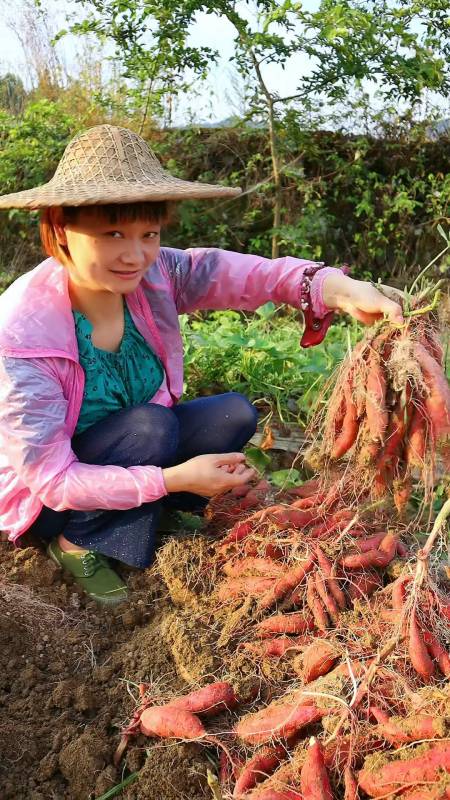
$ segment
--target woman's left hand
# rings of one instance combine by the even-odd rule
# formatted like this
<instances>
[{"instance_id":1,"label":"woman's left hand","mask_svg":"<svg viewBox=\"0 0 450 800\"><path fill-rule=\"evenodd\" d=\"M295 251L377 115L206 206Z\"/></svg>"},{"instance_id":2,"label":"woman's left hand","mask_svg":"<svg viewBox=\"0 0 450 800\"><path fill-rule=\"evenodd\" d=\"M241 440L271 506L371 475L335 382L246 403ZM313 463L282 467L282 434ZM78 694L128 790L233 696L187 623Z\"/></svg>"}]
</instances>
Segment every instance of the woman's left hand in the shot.
<instances>
[{"instance_id":1,"label":"woman's left hand","mask_svg":"<svg viewBox=\"0 0 450 800\"><path fill-rule=\"evenodd\" d=\"M376 288L371 283L357 280L342 274L330 274L323 281L323 301L329 308L347 313L365 324L370 325L384 316L392 322L400 325L404 323L402 308L399 302L386 296ZM382 287L393 296L401 297L401 293L391 287Z\"/></svg>"}]
</instances>

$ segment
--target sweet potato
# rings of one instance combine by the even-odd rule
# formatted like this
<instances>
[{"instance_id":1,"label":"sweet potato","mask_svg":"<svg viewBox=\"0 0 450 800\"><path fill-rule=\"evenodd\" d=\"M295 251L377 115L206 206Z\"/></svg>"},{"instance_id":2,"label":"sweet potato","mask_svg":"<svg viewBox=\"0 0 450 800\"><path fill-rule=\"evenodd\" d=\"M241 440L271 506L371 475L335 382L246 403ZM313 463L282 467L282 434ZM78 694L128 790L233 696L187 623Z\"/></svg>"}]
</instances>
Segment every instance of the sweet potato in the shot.
<instances>
[{"instance_id":1,"label":"sweet potato","mask_svg":"<svg viewBox=\"0 0 450 800\"><path fill-rule=\"evenodd\" d=\"M290 505L267 515L276 525L302 529L306 527L317 518L317 513L314 508L306 510L295 508Z\"/></svg>"},{"instance_id":2,"label":"sweet potato","mask_svg":"<svg viewBox=\"0 0 450 800\"><path fill-rule=\"evenodd\" d=\"M231 709L238 705L239 701L231 684L227 682L223 681L221 682L215 682L181 697L175 698L168 703L168 706L185 710L195 714L205 713L210 715L217 714L227 709Z\"/></svg>"},{"instance_id":3,"label":"sweet potato","mask_svg":"<svg viewBox=\"0 0 450 800\"><path fill-rule=\"evenodd\" d=\"M331 533L347 526L354 516L354 512L349 509L343 509L332 514L322 523L311 528L309 535L313 538L319 539L323 538L327 538L327 534Z\"/></svg>"},{"instance_id":4,"label":"sweet potato","mask_svg":"<svg viewBox=\"0 0 450 800\"><path fill-rule=\"evenodd\" d=\"M313 509L313 508L317 509L326 498L326 492L318 492L308 497L303 497L298 500L294 501L291 505L291 507L304 510Z\"/></svg>"},{"instance_id":5,"label":"sweet potato","mask_svg":"<svg viewBox=\"0 0 450 800\"><path fill-rule=\"evenodd\" d=\"M363 437L361 443L358 454L357 461L357 467L366 467L375 463L380 453L381 446L379 441L371 441Z\"/></svg>"},{"instance_id":6,"label":"sweet potato","mask_svg":"<svg viewBox=\"0 0 450 800\"><path fill-rule=\"evenodd\" d=\"M357 410L351 392L351 386L348 386L346 394L346 409L341 431L336 437L331 452L331 458L335 460L340 458L351 449L356 440L358 431L358 423Z\"/></svg>"},{"instance_id":7,"label":"sweet potato","mask_svg":"<svg viewBox=\"0 0 450 800\"><path fill-rule=\"evenodd\" d=\"M410 552L408 548L401 539L398 539L397 542L396 547L397 555L401 558L408 558L410 554Z\"/></svg>"},{"instance_id":8,"label":"sweet potato","mask_svg":"<svg viewBox=\"0 0 450 800\"><path fill-rule=\"evenodd\" d=\"M431 632L425 631L423 633L423 638L430 656L437 662L440 670L446 677L450 677L450 655Z\"/></svg>"},{"instance_id":9,"label":"sweet potato","mask_svg":"<svg viewBox=\"0 0 450 800\"><path fill-rule=\"evenodd\" d=\"M230 544L239 542L246 538L253 530L253 525L251 520L244 520L236 523L232 528L225 538L220 542L221 548Z\"/></svg>"},{"instance_id":10,"label":"sweet potato","mask_svg":"<svg viewBox=\"0 0 450 800\"><path fill-rule=\"evenodd\" d=\"M344 593L340 587L338 580L335 575L334 567L330 560L325 555L319 545L316 546L316 555L318 564L326 583L326 585L336 602L340 610L344 610L346 607L346 601Z\"/></svg>"},{"instance_id":11,"label":"sweet potato","mask_svg":"<svg viewBox=\"0 0 450 800\"><path fill-rule=\"evenodd\" d=\"M342 386L340 386L335 388L331 401L328 405L325 421L324 437L327 441L330 440L334 441L341 432L343 425L347 406L345 394L342 391ZM336 397L336 388L338 389Z\"/></svg>"},{"instance_id":12,"label":"sweet potato","mask_svg":"<svg viewBox=\"0 0 450 800\"><path fill-rule=\"evenodd\" d=\"M386 534L385 530L367 537L357 539L359 540L355 544L357 548L360 552L368 552L374 549L378 549L382 541Z\"/></svg>"},{"instance_id":13,"label":"sweet potato","mask_svg":"<svg viewBox=\"0 0 450 800\"><path fill-rule=\"evenodd\" d=\"M248 494L248 493L251 489L252 488L248 485L245 485L241 486L237 486L232 488L229 493L231 496L239 498L243 497Z\"/></svg>"},{"instance_id":14,"label":"sweet potato","mask_svg":"<svg viewBox=\"0 0 450 800\"><path fill-rule=\"evenodd\" d=\"M408 437L405 452L405 458L406 462L409 467L422 467L424 462L426 446L428 419L425 415L420 407L416 406L413 411L408 433Z\"/></svg>"},{"instance_id":15,"label":"sweet potato","mask_svg":"<svg viewBox=\"0 0 450 800\"><path fill-rule=\"evenodd\" d=\"M350 555L344 557L341 562L342 566L347 569L352 569L372 567L386 567L395 556L396 550L396 537L392 532L388 532L384 537L378 549L373 549L368 551Z\"/></svg>"},{"instance_id":16,"label":"sweet potato","mask_svg":"<svg viewBox=\"0 0 450 800\"><path fill-rule=\"evenodd\" d=\"M378 755L366 760L364 767L358 774L359 786L371 797L383 797L407 787L417 787L437 780L442 772L450 772L450 742L436 742L427 746L422 744L417 748L408 751L409 758L405 758L405 752L400 758L384 763L379 763Z\"/></svg>"},{"instance_id":17,"label":"sweet potato","mask_svg":"<svg viewBox=\"0 0 450 800\"><path fill-rule=\"evenodd\" d=\"M407 417L408 411L408 397L404 407L402 395L399 394L389 422L384 448L376 464L377 474L375 480L375 493L377 494L383 487L390 486L396 468L403 451L405 434L407 429L408 421Z\"/></svg>"},{"instance_id":18,"label":"sweet potato","mask_svg":"<svg viewBox=\"0 0 450 800\"><path fill-rule=\"evenodd\" d=\"M440 367L442 367L444 358L444 350L437 331L432 328L428 327L424 332L424 336L421 342Z\"/></svg>"},{"instance_id":19,"label":"sweet potato","mask_svg":"<svg viewBox=\"0 0 450 800\"><path fill-rule=\"evenodd\" d=\"M320 572L316 572L314 578L316 590L330 618L336 626L339 622L339 609L331 593L328 593L324 578Z\"/></svg>"},{"instance_id":20,"label":"sweet potato","mask_svg":"<svg viewBox=\"0 0 450 800\"><path fill-rule=\"evenodd\" d=\"M300 498L308 498L317 495L320 489L320 482L317 478L313 478L306 481L299 486L295 486L291 488L287 491L287 494L290 495L296 496Z\"/></svg>"},{"instance_id":21,"label":"sweet potato","mask_svg":"<svg viewBox=\"0 0 450 800\"><path fill-rule=\"evenodd\" d=\"M271 704L260 711L247 715L238 721L234 728L234 732L240 740L247 744L263 744L273 739L287 739L307 725L317 721L326 713L311 703L309 705L290 703Z\"/></svg>"},{"instance_id":22,"label":"sweet potato","mask_svg":"<svg viewBox=\"0 0 450 800\"><path fill-rule=\"evenodd\" d=\"M301 612L295 612L288 614L279 614L273 615L262 621L255 627L255 634L257 638L269 638L276 634L296 634L301 635L313 629L314 625L311 617Z\"/></svg>"},{"instance_id":23,"label":"sweet potato","mask_svg":"<svg viewBox=\"0 0 450 800\"><path fill-rule=\"evenodd\" d=\"M408 651L412 665L416 672L426 681L430 679L434 672L434 666L426 647L417 619L415 611L412 611L409 626L409 640Z\"/></svg>"},{"instance_id":24,"label":"sweet potato","mask_svg":"<svg viewBox=\"0 0 450 800\"><path fill-rule=\"evenodd\" d=\"M425 398L425 407L432 424L435 436L439 437L450 433L450 388L442 368L430 354L422 344L416 342L414 346L414 353L421 368L429 393L428 397Z\"/></svg>"},{"instance_id":25,"label":"sweet potato","mask_svg":"<svg viewBox=\"0 0 450 800\"><path fill-rule=\"evenodd\" d=\"M390 719L390 716L385 710L373 705L369 707L370 714L375 718L377 722L381 724L388 723Z\"/></svg>"},{"instance_id":26,"label":"sweet potato","mask_svg":"<svg viewBox=\"0 0 450 800\"><path fill-rule=\"evenodd\" d=\"M282 548L274 542L267 539L262 539L256 535L250 535L239 548L243 557L253 557L269 559L277 561L284 561L286 555Z\"/></svg>"},{"instance_id":27,"label":"sweet potato","mask_svg":"<svg viewBox=\"0 0 450 800\"><path fill-rule=\"evenodd\" d=\"M411 580L411 576L400 575L392 585L392 608L398 611L402 611L404 604L406 596L406 588L408 584Z\"/></svg>"},{"instance_id":28,"label":"sweet potato","mask_svg":"<svg viewBox=\"0 0 450 800\"><path fill-rule=\"evenodd\" d=\"M267 591L260 600L258 605L262 611L271 607L280 600L297 587L314 566L314 556L311 556L298 565L289 569L284 576L276 580L267 590Z\"/></svg>"},{"instance_id":29,"label":"sweet potato","mask_svg":"<svg viewBox=\"0 0 450 800\"><path fill-rule=\"evenodd\" d=\"M244 764L234 787L233 794L233 798L239 799L247 792L271 774L286 756L286 751L284 747L280 746L276 747L264 747L258 752L248 761Z\"/></svg>"},{"instance_id":30,"label":"sweet potato","mask_svg":"<svg viewBox=\"0 0 450 800\"><path fill-rule=\"evenodd\" d=\"M240 767L240 760L234 759L232 763L224 749L221 749L219 756L219 767L218 774L220 787L225 790L228 790L232 781L235 776L236 772Z\"/></svg>"},{"instance_id":31,"label":"sweet potato","mask_svg":"<svg viewBox=\"0 0 450 800\"><path fill-rule=\"evenodd\" d=\"M344 800L358 800L358 788L357 781L353 772L350 767L346 767L344 774Z\"/></svg>"},{"instance_id":32,"label":"sweet potato","mask_svg":"<svg viewBox=\"0 0 450 800\"><path fill-rule=\"evenodd\" d=\"M207 733L203 725L196 715L191 712L181 708L175 708L167 705L165 706L155 706L145 709L140 717L140 730L144 735L154 737L183 739L187 740L203 738Z\"/></svg>"},{"instance_id":33,"label":"sweet potato","mask_svg":"<svg viewBox=\"0 0 450 800\"><path fill-rule=\"evenodd\" d=\"M333 796L327 769L325 765L324 757L322 748L317 739L311 738L305 761L301 770L300 781L302 795L304 800L333 800Z\"/></svg>"},{"instance_id":34,"label":"sweet potato","mask_svg":"<svg viewBox=\"0 0 450 800\"><path fill-rule=\"evenodd\" d=\"M263 788L251 794L251 800L304 800L300 792L293 788L276 789L268 787L267 788Z\"/></svg>"},{"instance_id":35,"label":"sweet potato","mask_svg":"<svg viewBox=\"0 0 450 800\"><path fill-rule=\"evenodd\" d=\"M410 718L390 717L387 720L380 722L377 729L381 736L394 745L400 745L406 743L420 741L423 739L437 739L447 736L450 728L448 721L445 717L441 717L418 714Z\"/></svg>"},{"instance_id":36,"label":"sweet potato","mask_svg":"<svg viewBox=\"0 0 450 800\"><path fill-rule=\"evenodd\" d=\"M388 425L388 413L386 409L386 378L381 361L380 354L374 349L369 357L367 381L366 386L366 404L365 409L369 432L372 439L376 441L383 441L385 432Z\"/></svg>"},{"instance_id":37,"label":"sweet potato","mask_svg":"<svg viewBox=\"0 0 450 800\"><path fill-rule=\"evenodd\" d=\"M316 640L303 652L303 675L306 684L313 680L328 673L335 665L339 657L334 647L325 641L320 641Z\"/></svg>"},{"instance_id":38,"label":"sweet potato","mask_svg":"<svg viewBox=\"0 0 450 800\"><path fill-rule=\"evenodd\" d=\"M314 576L310 575L307 582L306 601L308 606L313 616L316 626L321 631L325 631L329 626L329 619L327 613L323 607L315 586Z\"/></svg>"},{"instance_id":39,"label":"sweet potato","mask_svg":"<svg viewBox=\"0 0 450 800\"><path fill-rule=\"evenodd\" d=\"M246 557L244 558L238 558L228 561L223 565L222 570L228 577L238 577L246 575L259 575L269 577L276 577L286 572L286 567L273 559L257 557Z\"/></svg>"},{"instance_id":40,"label":"sweet potato","mask_svg":"<svg viewBox=\"0 0 450 800\"><path fill-rule=\"evenodd\" d=\"M399 515L402 515L408 504L412 491L412 481L411 476L407 474L403 474L403 476L393 480L393 497L395 506Z\"/></svg>"},{"instance_id":41,"label":"sweet potato","mask_svg":"<svg viewBox=\"0 0 450 800\"><path fill-rule=\"evenodd\" d=\"M444 788L439 780L438 784L430 786L423 786L416 788L409 789L401 795L401 800L448 800L450 797L450 787Z\"/></svg>"},{"instance_id":42,"label":"sweet potato","mask_svg":"<svg viewBox=\"0 0 450 800\"><path fill-rule=\"evenodd\" d=\"M261 656L280 657L290 650L295 650L302 649L310 639L301 636L295 637L281 636L270 639L266 639L253 643L246 643L242 646L247 651Z\"/></svg>"},{"instance_id":43,"label":"sweet potato","mask_svg":"<svg viewBox=\"0 0 450 800\"><path fill-rule=\"evenodd\" d=\"M352 571L349 583L347 587L347 592L352 601L371 597L382 585L382 581L380 575L375 570L371 569L359 572L355 571Z\"/></svg>"},{"instance_id":44,"label":"sweet potato","mask_svg":"<svg viewBox=\"0 0 450 800\"><path fill-rule=\"evenodd\" d=\"M258 577L247 576L238 578L228 578L222 581L217 592L218 599L223 602L229 601L243 595L256 596L263 595L273 586L277 579L276 578Z\"/></svg>"}]
</instances>

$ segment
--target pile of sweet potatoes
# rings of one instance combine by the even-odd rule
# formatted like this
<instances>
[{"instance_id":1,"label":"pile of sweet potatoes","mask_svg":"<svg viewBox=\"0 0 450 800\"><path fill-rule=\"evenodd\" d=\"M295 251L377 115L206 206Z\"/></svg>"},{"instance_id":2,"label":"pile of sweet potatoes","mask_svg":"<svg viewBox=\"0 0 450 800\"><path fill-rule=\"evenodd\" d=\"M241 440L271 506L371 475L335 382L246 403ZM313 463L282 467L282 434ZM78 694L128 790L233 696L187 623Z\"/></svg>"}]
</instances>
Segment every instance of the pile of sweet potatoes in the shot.
<instances>
[{"instance_id":1,"label":"pile of sweet potatoes","mask_svg":"<svg viewBox=\"0 0 450 800\"><path fill-rule=\"evenodd\" d=\"M448 461L448 448L443 447L450 435L450 390L443 367L444 355L438 333L436 318L429 314L410 317L403 328L383 323L371 329L344 362L326 406L326 414L316 417L311 427L316 442L311 451L312 461L329 470L345 456L348 476L358 488L365 485L375 499L392 492L398 511L403 510L410 495L413 477L419 472L426 488L432 486L437 453L440 449Z\"/></svg>"},{"instance_id":2,"label":"pile of sweet potatoes","mask_svg":"<svg viewBox=\"0 0 450 800\"><path fill-rule=\"evenodd\" d=\"M217 749L219 779L223 800L353 800L376 797L398 800L441 800L450 797L450 581L445 570L416 539L418 521L413 517L400 519L394 507L378 498L393 485L397 509L405 509L411 479L429 478L428 465L434 465L437 441L450 432L450 397L436 331L418 315L402 330L385 326L368 336L352 355L342 374L346 377L332 395L320 449L324 474L278 497L278 503L262 507L270 487L261 481L246 501L234 493L211 506L213 537L206 559L187 565L188 579L203 587L191 612L216 632L223 665L216 676L206 675L204 686L178 698L142 685L140 703L119 745L116 761L120 759L130 736L138 733L157 738L194 741ZM344 472L332 466L346 452L348 456ZM219 538L216 529L228 519L234 522Z\"/></svg>"},{"instance_id":3,"label":"pile of sweet potatoes","mask_svg":"<svg viewBox=\"0 0 450 800\"><path fill-rule=\"evenodd\" d=\"M130 735L138 733L157 738L194 741L217 749L220 754L219 773L223 800L291 800L380 797L434 800L450 796L450 708L448 634L450 615L449 586L430 568L431 579L418 585L415 578L416 553L414 539L404 526L400 532L385 510L348 507L334 485L330 488L313 483L298 490L303 497L268 507L237 521L224 536L210 544L210 567L215 576L213 591L207 590L198 610L203 621L244 610L223 654L223 671L216 681L206 678L204 687L180 697L152 695L153 687L143 687L141 705L124 735L117 755L121 757ZM256 690L242 693L229 677L236 658L259 676ZM268 661L285 665L283 684L265 680L260 667Z\"/></svg>"}]
</instances>

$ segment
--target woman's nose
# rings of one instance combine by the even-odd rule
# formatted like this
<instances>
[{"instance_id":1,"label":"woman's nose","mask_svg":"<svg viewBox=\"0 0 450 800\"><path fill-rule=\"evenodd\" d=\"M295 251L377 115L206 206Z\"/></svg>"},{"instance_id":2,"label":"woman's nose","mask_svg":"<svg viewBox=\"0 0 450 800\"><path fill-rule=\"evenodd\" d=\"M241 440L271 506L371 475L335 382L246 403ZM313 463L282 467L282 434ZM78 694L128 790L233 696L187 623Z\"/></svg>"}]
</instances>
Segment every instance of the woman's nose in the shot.
<instances>
[{"instance_id":1,"label":"woman's nose","mask_svg":"<svg viewBox=\"0 0 450 800\"><path fill-rule=\"evenodd\" d=\"M145 249L143 243L138 240L134 241L128 241L122 252L120 260L125 264L140 266L144 265L146 260L145 255Z\"/></svg>"}]
</instances>

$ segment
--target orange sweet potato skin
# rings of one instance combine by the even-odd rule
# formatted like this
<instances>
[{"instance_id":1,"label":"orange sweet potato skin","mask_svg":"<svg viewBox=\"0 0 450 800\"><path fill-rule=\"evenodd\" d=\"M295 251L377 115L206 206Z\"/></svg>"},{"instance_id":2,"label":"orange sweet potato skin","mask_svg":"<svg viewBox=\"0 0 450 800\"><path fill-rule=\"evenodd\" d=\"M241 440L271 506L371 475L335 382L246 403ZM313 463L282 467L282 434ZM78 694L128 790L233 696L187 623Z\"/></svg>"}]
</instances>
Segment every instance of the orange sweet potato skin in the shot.
<instances>
[{"instance_id":1,"label":"orange sweet potato skin","mask_svg":"<svg viewBox=\"0 0 450 800\"><path fill-rule=\"evenodd\" d=\"M306 649L303 655L303 676L306 683L326 674L332 669L338 659L338 655L333 647L325 641L321 642L317 640Z\"/></svg>"},{"instance_id":2,"label":"orange sweet potato skin","mask_svg":"<svg viewBox=\"0 0 450 800\"><path fill-rule=\"evenodd\" d=\"M269 747L264 748L253 756L243 767L236 782L233 792L233 799L241 798L247 792L259 783L264 780L266 776L274 771L274 770L286 756L286 751L284 747L280 746L276 748Z\"/></svg>"},{"instance_id":3,"label":"orange sweet potato skin","mask_svg":"<svg viewBox=\"0 0 450 800\"><path fill-rule=\"evenodd\" d=\"M256 637L262 639L271 637L275 634L303 634L313 629L314 625L311 617L301 612L297 612L289 614L277 614L267 618L258 624L255 631Z\"/></svg>"},{"instance_id":4,"label":"orange sweet potato skin","mask_svg":"<svg viewBox=\"0 0 450 800\"><path fill-rule=\"evenodd\" d=\"M366 390L366 412L369 431L373 440L382 441L388 424L388 415L385 404L386 390L386 378L384 374L379 355L374 350L369 360L369 367Z\"/></svg>"},{"instance_id":5,"label":"orange sweet potato skin","mask_svg":"<svg viewBox=\"0 0 450 800\"><path fill-rule=\"evenodd\" d=\"M336 437L332 450L331 457L336 460L342 457L353 445L356 439L358 431L358 419L356 406L351 395L351 386L347 388L346 401L347 404L341 432Z\"/></svg>"},{"instance_id":6,"label":"orange sweet potato skin","mask_svg":"<svg viewBox=\"0 0 450 800\"><path fill-rule=\"evenodd\" d=\"M378 732L388 741L394 745L400 745L405 743L430 739L442 738L448 734L448 725L445 717L439 717L418 714L411 717L403 719L399 717L388 717L378 725Z\"/></svg>"},{"instance_id":7,"label":"orange sweet potato skin","mask_svg":"<svg viewBox=\"0 0 450 800\"><path fill-rule=\"evenodd\" d=\"M180 708L195 714L201 713L210 714L217 714L226 709L234 708L239 702L231 685L227 682L222 681L210 684L198 690L192 692L187 695L173 699L167 705L173 708Z\"/></svg>"},{"instance_id":8,"label":"orange sweet potato skin","mask_svg":"<svg viewBox=\"0 0 450 800\"><path fill-rule=\"evenodd\" d=\"M359 787L371 797L381 797L397 792L403 787L416 786L436 781L442 772L450 772L450 742L436 742L423 750L424 745L420 746L419 755L414 755L415 751L411 750L411 757L407 759L397 759L378 766L374 763L370 767L365 767L358 773Z\"/></svg>"},{"instance_id":9,"label":"orange sweet potato skin","mask_svg":"<svg viewBox=\"0 0 450 800\"><path fill-rule=\"evenodd\" d=\"M426 681L430 679L434 671L434 665L424 641L422 632L419 625L415 611L411 614L409 634L409 643L408 650L412 665L417 673Z\"/></svg>"},{"instance_id":10,"label":"orange sweet potato skin","mask_svg":"<svg viewBox=\"0 0 450 800\"><path fill-rule=\"evenodd\" d=\"M315 706L289 703L270 705L258 712L243 717L235 726L234 731L238 738L248 744L261 744L277 738L287 738L306 725L321 719L324 713Z\"/></svg>"},{"instance_id":11,"label":"orange sweet potato skin","mask_svg":"<svg viewBox=\"0 0 450 800\"><path fill-rule=\"evenodd\" d=\"M199 739L207 734L201 722L193 713L183 709L175 708L168 706L154 706L145 710L140 717L140 728L142 733L147 736L165 738L192 739Z\"/></svg>"},{"instance_id":12,"label":"orange sweet potato skin","mask_svg":"<svg viewBox=\"0 0 450 800\"><path fill-rule=\"evenodd\" d=\"M321 744L316 740L312 738L301 773L300 780L302 793L304 800L333 800L333 796Z\"/></svg>"}]
</instances>

